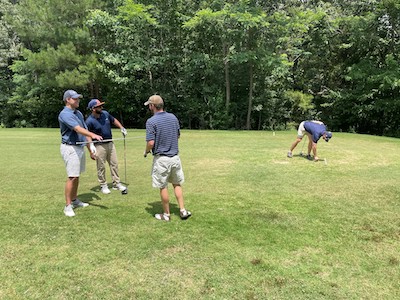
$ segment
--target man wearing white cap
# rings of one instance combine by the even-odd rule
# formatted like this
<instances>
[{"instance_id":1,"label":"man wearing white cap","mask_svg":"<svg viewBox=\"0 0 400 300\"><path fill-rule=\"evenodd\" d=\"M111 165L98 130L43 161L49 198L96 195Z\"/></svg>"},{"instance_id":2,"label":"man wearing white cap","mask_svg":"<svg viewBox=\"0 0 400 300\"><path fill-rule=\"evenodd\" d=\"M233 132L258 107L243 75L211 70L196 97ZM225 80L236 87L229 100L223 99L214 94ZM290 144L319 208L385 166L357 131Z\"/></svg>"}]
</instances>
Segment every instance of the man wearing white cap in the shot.
<instances>
[{"instance_id":1,"label":"man wearing white cap","mask_svg":"<svg viewBox=\"0 0 400 300\"><path fill-rule=\"evenodd\" d=\"M84 145L86 144L90 152L96 154L96 149L92 143L92 139L102 140L102 137L88 130L83 117L82 113L78 110L80 99L82 95L73 90L66 90L63 96L63 99L65 106L58 116L60 126L61 138L61 142L60 151L65 163L68 178L65 185L65 195L66 205L64 209L64 214L69 217L75 216L74 208L79 207L86 207L90 204L81 201L77 198L77 194L79 183L79 174L85 171L85 156Z\"/></svg>"}]
</instances>

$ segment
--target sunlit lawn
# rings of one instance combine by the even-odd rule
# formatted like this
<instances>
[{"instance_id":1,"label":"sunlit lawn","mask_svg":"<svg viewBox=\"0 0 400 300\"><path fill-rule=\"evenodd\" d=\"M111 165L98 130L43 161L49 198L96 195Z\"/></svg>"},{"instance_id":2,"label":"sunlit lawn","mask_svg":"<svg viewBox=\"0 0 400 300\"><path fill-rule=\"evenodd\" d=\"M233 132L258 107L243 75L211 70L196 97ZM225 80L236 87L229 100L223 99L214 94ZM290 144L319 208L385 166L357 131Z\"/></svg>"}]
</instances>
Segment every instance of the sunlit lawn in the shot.
<instances>
[{"instance_id":1,"label":"sunlit lawn","mask_svg":"<svg viewBox=\"0 0 400 300\"><path fill-rule=\"evenodd\" d=\"M180 221L176 202L171 192L172 221L167 223L154 220L153 214L161 211L158 191L152 188L150 175L151 159L142 157L145 144L143 130L129 130L126 149L128 196L113 190L110 195L100 194L94 163L87 157L87 171L81 176L79 193L80 199L91 203L88 208L76 209L76 217L68 218L63 215L65 171L59 151L59 129L0 129L1 170L0 207L1 211L0 258L0 299L398 299L400 295L400 185L400 143L398 139L336 132L328 144L321 140L318 144L320 162L315 163L297 155L301 150L302 143L296 148L292 160L285 156L296 135L296 131L284 132L207 131L182 131L180 146L186 180L184 187L186 206L194 215L187 221ZM118 151L120 174L124 182L124 145L121 139L115 142ZM119 131L114 131L115 138L121 138Z\"/></svg>"}]
</instances>

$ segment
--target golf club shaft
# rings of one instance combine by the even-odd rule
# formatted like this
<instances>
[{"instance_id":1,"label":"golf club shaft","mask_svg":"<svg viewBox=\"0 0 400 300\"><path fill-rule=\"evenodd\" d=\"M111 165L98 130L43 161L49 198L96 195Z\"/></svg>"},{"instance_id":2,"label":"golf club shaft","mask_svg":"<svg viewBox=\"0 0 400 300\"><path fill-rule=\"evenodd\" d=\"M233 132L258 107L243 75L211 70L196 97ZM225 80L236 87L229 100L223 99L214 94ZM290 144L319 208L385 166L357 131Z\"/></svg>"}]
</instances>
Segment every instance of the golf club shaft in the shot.
<instances>
[{"instance_id":1,"label":"golf club shaft","mask_svg":"<svg viewBox=\"0 0 400 300\"><path fill-rule=\"evenodd\" d=\"M124 163L125 179L125 184L127 184L127 175L126 160L126 140L124 135Z\"/></svg>"},{"instance_id":2,"label":"golf club shaft","mask_svg":"<svg viewBox=\"0 0 400 300\"><path fill-rule=\"evenodd\" d=\"M125 138L116 138L114 139L105 139L101 141L97 141L96 139L96 141L88 142L89 141L81 142L77 142L76 144L78 145L92 143L97 143L110 142L114 141L123 140L125 141ZM126 139L130 139L145 138L141 136L139 136L135 137L128 138Z\"/></svg>"}]
</instances>

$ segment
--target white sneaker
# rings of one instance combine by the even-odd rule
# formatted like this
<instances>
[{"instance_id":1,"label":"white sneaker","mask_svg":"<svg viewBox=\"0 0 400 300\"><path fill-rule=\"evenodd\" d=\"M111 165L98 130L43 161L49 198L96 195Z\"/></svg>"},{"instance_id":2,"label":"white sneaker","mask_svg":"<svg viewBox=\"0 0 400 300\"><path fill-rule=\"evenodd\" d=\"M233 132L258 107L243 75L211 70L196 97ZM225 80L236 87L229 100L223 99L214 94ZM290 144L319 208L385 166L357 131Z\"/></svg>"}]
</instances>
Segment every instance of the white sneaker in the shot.
<instances>
[{"instance_id":1,"label":"white sneaker","mask_svg":"<svg viewBox=\"0 0 400 300\"><path fill-rule=\"evenodd\" d=\"M126 187L124 186L120 183L119 183L113 186L113 188L114 190L118 190L122 191L126 190Z\"/></svg>"},{"instance_id":2,"label":"white sneaker","mask_svg":"<svg viewBox=\"0 0 400 300\"><path fill-rule=\"evenodd\" d=\"M74 217L75 215L75 213L74 213L72 204L69 205L64 207L64 214L69 217Z\"/></svg>"},{"instance_id":3,"label":"white sneaker","mask_svg":"<svg viewBox=\"0 0 400 300\"><path fill-rule=\"evenodd\" d=\"M186 210L181 210L180 213L180 217L182 220L186 220L187 219L192 215L190 211L188 211L185 209Z\"/></svg>"},{"instance_id":4,"label":"white sneaker","mask_svg":"<svg viewBox=\"0 0 400 300\"><path fill-rule=\"evenodd\" d=\"M169 222L170 220L170 214L163 213L161 214L155 214L155 218L158 220L161 220Z\"/></svg>"},{"instance_id":5,"label":"white sneaker","mask_svg":"<svg viewBox=\"0 0 400 300\"><path fill-rule=\"evenodd\" d=\"M81 207L85 207L89 206L89 204L81 201L77 198L78 199L75 199L72 203L73 208Z\"/></svg>"},{"instance_id":6,"label":"white sneaker","mask_svg":"<svg viewBox=\"0 0 400 300\"><path fill-rule=\"evenodd\" d=\"M104 194L110 194L111 192L107 185L102 185L101 188L101 192Z\"/></svg>"}]
</instances>

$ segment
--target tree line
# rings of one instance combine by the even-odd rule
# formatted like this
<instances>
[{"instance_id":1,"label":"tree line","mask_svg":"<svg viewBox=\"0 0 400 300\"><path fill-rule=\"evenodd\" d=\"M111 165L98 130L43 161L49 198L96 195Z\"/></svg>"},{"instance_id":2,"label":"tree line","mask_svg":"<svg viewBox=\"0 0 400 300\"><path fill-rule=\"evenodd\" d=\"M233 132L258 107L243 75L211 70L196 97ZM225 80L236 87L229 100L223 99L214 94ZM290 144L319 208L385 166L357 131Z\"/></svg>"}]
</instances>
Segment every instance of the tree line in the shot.
<instances>
[{"instance_id":1,"label":"tree line","mask_svg":"<svg viewBox=\"0 0 400 300\"><path fill-rule=\"evenodd\" d=\"M394 0L279 0L271 1L249 0L138 0L0 0L0 117L2 127L58 127L57 116L63 105L62 96L65 89L74 89L85 96L80 109L84 112L88 101L94 97L106 102L106 109L122 121L126 127L142 128L148 115L143 103L155 92L165 99L167 109L179 117L183 128L200 129L220 129L275 130L287 128L307 119L322 119L332 130L395 136L399 136L400 91L400 0Z\"/></svg>"}]
</instances>

